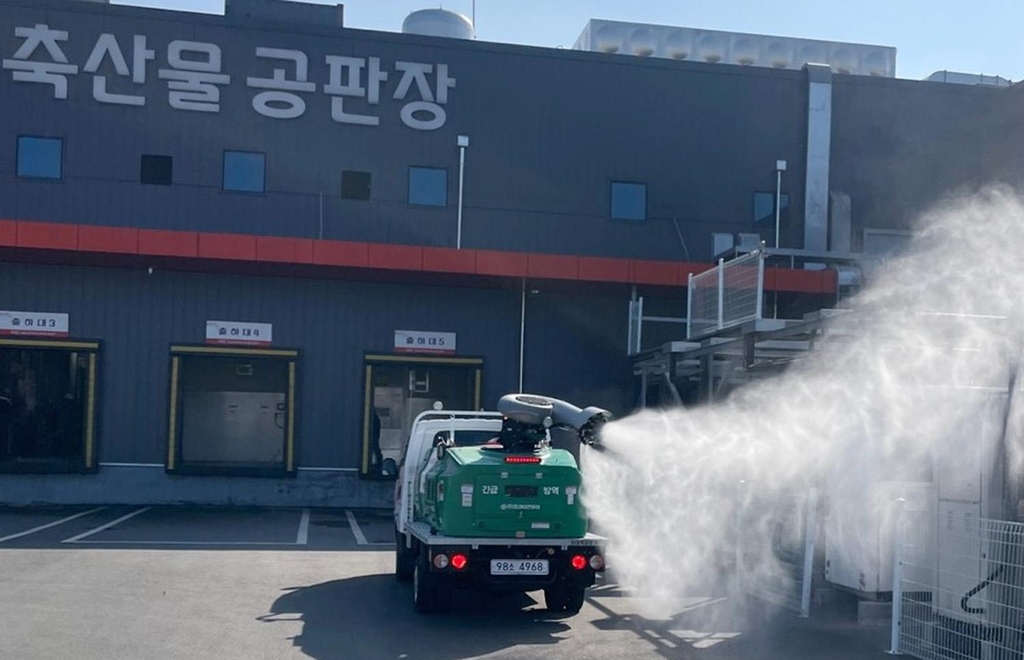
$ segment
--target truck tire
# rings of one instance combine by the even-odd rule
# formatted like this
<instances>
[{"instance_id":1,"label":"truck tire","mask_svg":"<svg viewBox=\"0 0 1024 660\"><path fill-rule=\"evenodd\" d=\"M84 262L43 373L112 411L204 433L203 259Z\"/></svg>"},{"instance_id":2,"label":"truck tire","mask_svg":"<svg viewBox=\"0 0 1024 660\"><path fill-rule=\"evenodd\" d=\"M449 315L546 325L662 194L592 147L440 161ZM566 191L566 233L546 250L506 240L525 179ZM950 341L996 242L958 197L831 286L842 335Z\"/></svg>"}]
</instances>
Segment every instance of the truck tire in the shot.
<instances>
[{"instance_id":1,"label":"truck tire","mask_svg":"<svg viewBox=\"0 0 1024 660\"><path fill-rule=\"evenodd\" d=\"M413 580L413 576L416 557L415 548L406 548L406 538L395 529L395 536L396 543L395 554L395 574L397 582L407 583Z\"/></svg>"},{"instance_id":2,"label":"truck tire","mask_svg":"<svg viewBox=\"0 0 1024 660\"><path fill-rule=\"evenodd\" d=\"M562 590L558 587L550 587L544 589L545 605L547 610L553 612L562 612L564 605L564 600L562 596Z\"/></svg>"},{"instance_id":3,"label":"truck tire","mask_svg":"<svg viewBox=\"0 0 1024 660\"><path fill-rule=\"evenodd\" d=\"M564 610L571 614L577 614L582 608L585 598L585 587L578 585L570 585L565 590L565 605Z\"/></svg>"},{"instance_id":4,"label":"truck tire","mask_svg":"<svg viewBox=\"0 0 1024 660\"><path fill-rule=\"evenodd\" d=\"M545 603L548 610L554 612L567 612L571 614L575 614L579 612L585 599L585 587L577 585L556 585L548 588L544 590L545 598Z\"/></svg>"},{"instance_id":5,"label":"truck tire","mask_svg":"<svg viewBox=\"0 0 1024 660\"><path fill-rule=\"evenodd\" d=\"M415 564L413 575L413 590L414 608L416 612L426 614L446 611L450 607L451 597L450 588L439 575L430 571L427 549L422 549Z\"/></svg>"}]
</instances>

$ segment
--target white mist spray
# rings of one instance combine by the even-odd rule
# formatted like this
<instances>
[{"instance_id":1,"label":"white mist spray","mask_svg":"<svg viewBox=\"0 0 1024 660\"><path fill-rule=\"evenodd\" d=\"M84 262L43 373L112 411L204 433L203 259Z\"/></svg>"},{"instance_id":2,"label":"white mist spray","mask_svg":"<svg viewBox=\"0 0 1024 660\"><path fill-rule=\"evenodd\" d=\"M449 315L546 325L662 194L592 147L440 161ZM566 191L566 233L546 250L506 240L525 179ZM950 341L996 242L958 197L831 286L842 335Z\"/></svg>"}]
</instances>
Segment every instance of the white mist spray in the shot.
<instances>
[{"instance_id":1,"label":"white mist spray","mask_svg":"<svg viewBox=\"0 0 1024 660\"><path fill-rule=\"evenodd\" d=\"M846 507L849 521L866 502L885 505L879 485L887 481L931 479L931 451L951 458L970 438L971 424L991 411L990 387L1005 387L1010 373L1018 368L1021 339L1020 310L1024 304L1024 266L1015 249L1024 244L1024 208L1011 190L989 189L970 199L946 203L921 218L910 251L876 271L868 288L847 305L852 312L833 321L830 332L843 338L828 342L780 375L743 386L724 401L694 408L641 412L605 426L602 441L612 451L587 455L587 507L598 528L610 538L608 561L625 587L636 590L657 615L671 614L677 600L702 582L732 549L738 511L753 510L751 502L826 484L833 513ZM743 536L761 544L752 568L769 576L779 568L771 550L773 522L765 519L744 522ZM851 553L862 552L854 535L837 529Z\"/></svg>"}]
</instances>

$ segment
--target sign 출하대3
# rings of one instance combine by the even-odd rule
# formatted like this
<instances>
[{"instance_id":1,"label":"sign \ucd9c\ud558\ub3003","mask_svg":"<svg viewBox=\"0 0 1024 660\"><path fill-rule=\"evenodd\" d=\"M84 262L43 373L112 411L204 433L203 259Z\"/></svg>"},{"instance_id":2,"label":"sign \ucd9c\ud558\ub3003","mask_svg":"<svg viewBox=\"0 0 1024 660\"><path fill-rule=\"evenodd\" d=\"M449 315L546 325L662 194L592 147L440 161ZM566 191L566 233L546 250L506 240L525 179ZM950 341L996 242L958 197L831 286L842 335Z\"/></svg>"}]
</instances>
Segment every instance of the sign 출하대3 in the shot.
<instances>
[{"instance_id":1,"label":"sign \ucd9c\ud558\ub3003","mask_svg":"<svg viewBox=\"0 0 1024 660\"><path fill-rule=\"evenodd\" d=\"M69 315L64 313L21 312L16 311L0 311L0 335L5 336L19 335L26 336L65 337L69 336Z\"/></svg>"}]
</instances>

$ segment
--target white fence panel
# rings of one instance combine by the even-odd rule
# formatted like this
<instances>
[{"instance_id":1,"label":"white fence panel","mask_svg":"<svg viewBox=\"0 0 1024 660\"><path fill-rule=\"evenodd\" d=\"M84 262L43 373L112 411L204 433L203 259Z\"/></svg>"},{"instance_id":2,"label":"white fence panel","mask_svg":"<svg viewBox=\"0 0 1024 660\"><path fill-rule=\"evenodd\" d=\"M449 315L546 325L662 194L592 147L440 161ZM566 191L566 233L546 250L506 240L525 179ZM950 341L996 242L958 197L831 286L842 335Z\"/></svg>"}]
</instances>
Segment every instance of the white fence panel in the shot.
<instances>
[{"instance_id":1,"label":"white fence panel","mask_svg":"<svg viewBox=\"0 0 1024 660\"><path fill-rule=\"evenodd\" d=\"M730 261L720 260L715 268L690 277L688 288L688 315L687 338L692 339L708 335L720 330L736 326L761 317L762 310L765 251L759 250Z\"/></svg>"},{"instance_id":2,"label":"white fence panel","mask_svg":"<svg viewBox=\"0 0 1024 660\"><path fill-rule=\"evenodd\" d=\"M893 620L893 652L929 660L1019 660L1024 657L1024 524L984 519L976 516L977 505L967 503L948 503L937 516L919 512L904 514L896 545Z\"/></svg>"}]
</instances>

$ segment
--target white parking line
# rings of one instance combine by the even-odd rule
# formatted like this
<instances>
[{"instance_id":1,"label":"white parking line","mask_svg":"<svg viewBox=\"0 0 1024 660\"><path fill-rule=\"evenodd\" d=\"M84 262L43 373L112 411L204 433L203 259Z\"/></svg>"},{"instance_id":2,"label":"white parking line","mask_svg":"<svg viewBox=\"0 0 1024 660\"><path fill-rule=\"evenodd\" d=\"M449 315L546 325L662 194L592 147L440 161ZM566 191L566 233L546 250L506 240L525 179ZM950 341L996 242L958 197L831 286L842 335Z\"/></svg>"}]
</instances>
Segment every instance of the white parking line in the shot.
<instances>
[{"instance_id":1,"label":"white parking line","mask_svg":"<svg viewBox=\"0 0 1024 660\"><path fill-rule=\"evenodd\" d=\"M296 545L306 545L308 541L308 537L310 518L310 509L304 508L302 513L297 534Z\"/></svg>"},{"instance_id":2,"label":"white parking line","mask_svg":"<svg viewBox=\"0 0 1024 660\"><path fill-rule=\"evenodd\" d=\"M273 546L283 548L291 547L297 544L290 542L257 542L239 541L235 542L227 541L175 541L123 540L82 540L73 542L77 544L116 545L168 546L201 546L205 547L214 546L232 547L241 546Z\"/></svg>"},{"instance_id":3,"label":"white parking line","mask_svg":"<svg viewBox=\"0 0 1024 660\"><path fill-rule=\"evenodd\" d=\"M63 524L84 516L104 510L107 507L99 507L86 511L82 512L63 518L59 520L42 525L17 533L2 537L0 537L0 543L30 535L37 532Z\"/></svg>"},{"instance_id":4,"label":"white parking line","mask_svg":"<svg viewBox=\"0 0 1024 660\"><path fill-rule=\"evenodd\" d=\"M81 540L115 526L147 511L153 507L144 507L100 526L60 542L65 543L75 543Z\"/></svg>"},{"instance_id":5,"label":"white parking line","mask_svg":"<svg viewBox=\"0 0 1024 660\"><path fill-rule=\"evenodd\" d=\"M352 532L356 540L358 545L367 545L369 544L367 539L356 520L355 516L350 510L346 510L346 516Z\"/></svg>"}]
</instances>

